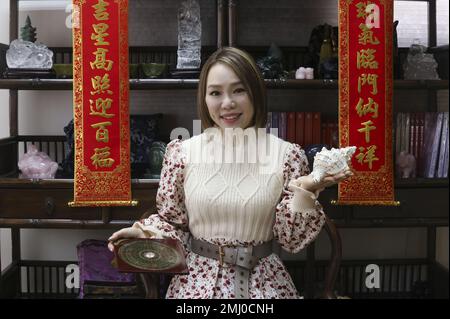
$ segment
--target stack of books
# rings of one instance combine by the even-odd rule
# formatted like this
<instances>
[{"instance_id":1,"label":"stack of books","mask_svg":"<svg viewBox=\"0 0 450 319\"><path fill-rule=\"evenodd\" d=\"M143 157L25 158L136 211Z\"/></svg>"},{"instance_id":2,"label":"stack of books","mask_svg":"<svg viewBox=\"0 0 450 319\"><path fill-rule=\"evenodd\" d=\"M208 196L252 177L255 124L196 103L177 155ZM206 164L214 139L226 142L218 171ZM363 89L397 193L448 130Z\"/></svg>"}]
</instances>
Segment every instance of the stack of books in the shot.
<instances>
[{"instance_id":1,"label":"stack of books","mask_svg":"<svg viewBox=\"0 0 450 319\"><path fill-rule=\"evenodd\" d=\"M449 116L449 112L420 112L416 113L398 113L396 118L395 141L395 152L397 156L401 151L414 155L416 162L416 176L428 178L444 178L448 177L448 170L449 134L448 128Z\"/></svg>"},{"instance_id":2,"label":"stack of books","mask_svg":"<svg viewBox=\"0 0 450 319\"><path fill-rule=\"evenodd\" d=\"M267 132L274 132L274 129L277 129L278 137L292 143L296 143L303 147L316 144L325 144L331 147L338 147L338 127L337 122L323 119L320 112L269 112L268 115L267 127Z\"/></svg>"}]
</instances>

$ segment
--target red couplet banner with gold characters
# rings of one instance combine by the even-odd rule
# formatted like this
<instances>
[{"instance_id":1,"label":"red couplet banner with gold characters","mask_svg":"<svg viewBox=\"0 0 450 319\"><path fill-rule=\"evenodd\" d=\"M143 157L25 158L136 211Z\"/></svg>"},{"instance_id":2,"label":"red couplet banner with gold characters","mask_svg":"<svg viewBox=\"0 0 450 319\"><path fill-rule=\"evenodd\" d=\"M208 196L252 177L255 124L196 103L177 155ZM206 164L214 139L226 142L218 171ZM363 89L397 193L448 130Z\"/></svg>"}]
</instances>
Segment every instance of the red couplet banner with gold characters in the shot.
<instances>
[{"instance_id":1,"label":"red couplet banner with gold characters","mask_svg":"<svg viewBox=\"0 0 450 319\"><path fill-rule=\"evenodd\" d=\"M339 184L338 199L338 204L377 205L398 205L394 200L394 188L392 154L392 72L393 0L339 0L339 137L341 147L348 146L356 146L356 151L352 160L352 164L355 174L352 178Z\"/></svg>"},{"instance_id":2,"label":"red couplet banner with gold characters","mask_svg":"<svg viewBox=\"0 0 450 319\"><path fill-rule=\"evenodd\" d=\"M72 206L114 206L131 205L129 118L128 41L128 0L73 0L73 32L74 104L75 152L74 201L68 204Z\"/></svg>"}]
</instances>

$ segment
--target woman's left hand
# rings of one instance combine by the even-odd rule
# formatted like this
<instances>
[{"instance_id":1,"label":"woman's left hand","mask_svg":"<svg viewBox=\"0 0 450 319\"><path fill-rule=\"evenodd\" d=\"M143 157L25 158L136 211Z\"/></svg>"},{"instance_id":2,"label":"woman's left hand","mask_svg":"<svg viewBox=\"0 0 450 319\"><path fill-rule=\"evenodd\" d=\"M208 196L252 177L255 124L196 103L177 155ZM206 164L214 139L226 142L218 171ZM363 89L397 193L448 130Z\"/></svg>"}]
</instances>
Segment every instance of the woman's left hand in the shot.
<instances>
[{"instance_id":1,"label":"woman's left hand","mask_svg":"<svg viewBox=\"0 0 450 319\"><path fill-rule=\"evenodd\" d=\"M297 179L296 182L297 185L302 188L313 193L317 193L330 186L338 183L354 175L351 169L349 169L334 175L328 175L323 178L321 182L314 182L312 176L310 175L303 176Z\"/></svg>"}]
</instances>

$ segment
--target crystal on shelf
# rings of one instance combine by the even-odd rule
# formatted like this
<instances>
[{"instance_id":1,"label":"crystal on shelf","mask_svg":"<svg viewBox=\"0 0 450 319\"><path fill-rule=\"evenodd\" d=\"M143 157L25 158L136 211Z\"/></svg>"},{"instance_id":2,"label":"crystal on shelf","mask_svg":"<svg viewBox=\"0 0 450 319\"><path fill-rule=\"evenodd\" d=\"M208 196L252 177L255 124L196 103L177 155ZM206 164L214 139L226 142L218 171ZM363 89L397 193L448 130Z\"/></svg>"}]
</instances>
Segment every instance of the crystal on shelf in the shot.
<instances>
[{"instance_id":1,"label":"crystal on shelf","mask_svg":"<svg viewBox=\"0 0 450 319\"><path fill-rule=\"evenodd\" d=\"M52 60L53 52L43 45L17 39L12 41L6 54L6 59L8 67L13 69L16 68L43 69L51 69L53 64Z\"/></svg>"},{"instance_id":2,"label":"crystal on shelf","mask_svg":"<svg viewBox=\"0 0 450 319\"><path fill-rule=\"evenodd\" d=\"M201 30L200 7L197 0L187 0L182 2L178 14L178 52L177 69L196 69L200 67L201 61Z\"/></svg>"},{"instance_id":3,"label":"crystal on shelf","mask_svg":"<svg viewBox=\"0 0 450 319\"><path fill-rule=\"evenodd\" d=\"M52 160L46 153L38 151L35 145L31 145L28 151L21 158L18 163L18 166L22 173L20 176L21 178L50 179L54 179L55 175L58 168L58 164Z\"/></svg>"},{"instance_id":4,"label":"crystal on shelf","mask_svg":"<svg viewBox=\"0 0 450 319\"><path fill-rule=\"evenodd\" d=\"M432 53L425 53L427 48L419 44L413 44L409 49L406 62L404 64L404 78L410 80L435 80L439 79L437 71L438 64L434 57Z\"/></svg>"}]
</instances>

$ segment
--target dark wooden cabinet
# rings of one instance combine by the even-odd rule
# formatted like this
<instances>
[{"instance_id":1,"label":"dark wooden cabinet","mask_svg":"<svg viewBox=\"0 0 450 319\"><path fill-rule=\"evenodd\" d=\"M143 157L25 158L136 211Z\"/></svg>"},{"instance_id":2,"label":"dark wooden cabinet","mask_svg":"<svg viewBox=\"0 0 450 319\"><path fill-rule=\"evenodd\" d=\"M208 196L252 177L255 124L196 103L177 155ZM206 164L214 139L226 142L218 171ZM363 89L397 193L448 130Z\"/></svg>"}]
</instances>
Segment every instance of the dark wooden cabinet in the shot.
<instances>
[{"instance_id":1,"label":"dark wooden cabinet","mask_svg":"<svg viewBox=\"0 0 450 319\"><path fill-rule=\"evenodd\" d=\"M72 225L76 227L84 223L85 227L116 227L129 225L131 221L137 220L147 212L154 212L156 193L159 181L132 182L132 194L138 202L137 206L129 207L69 207L68 203L73 200L73 181L43 180L34 181L10 178L12 179L0 179L0 226L49 227L60 227L64 226L68 228Z\"/></svg>"}]
</instances>

